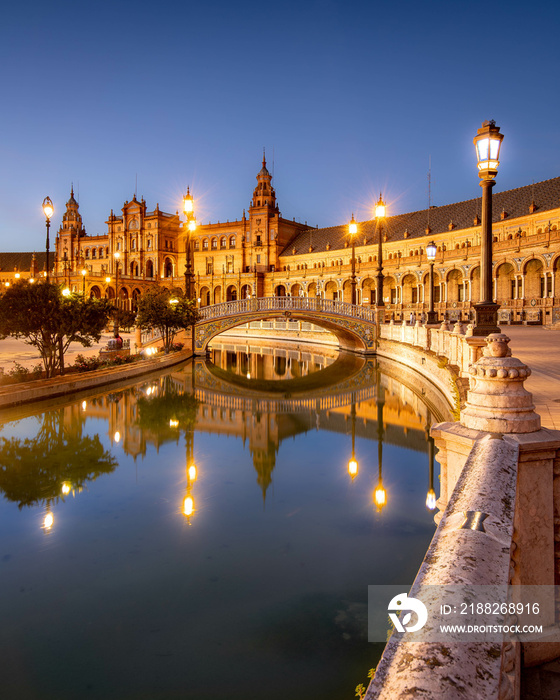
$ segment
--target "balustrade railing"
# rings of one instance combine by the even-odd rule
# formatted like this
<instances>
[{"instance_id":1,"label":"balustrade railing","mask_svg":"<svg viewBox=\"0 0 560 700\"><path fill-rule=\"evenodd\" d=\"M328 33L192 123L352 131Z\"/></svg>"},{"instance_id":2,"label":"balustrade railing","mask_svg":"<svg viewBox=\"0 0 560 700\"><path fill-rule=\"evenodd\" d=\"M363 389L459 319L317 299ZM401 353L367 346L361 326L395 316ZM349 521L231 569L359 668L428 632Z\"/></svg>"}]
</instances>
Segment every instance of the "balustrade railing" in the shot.
<instances>
[{"instance_id":1,"label":"balustrade railing","mask_svg":"<svg viewBox=\"0 0 560 700\"><path fill-rule=\"evenodd\" d=\"M328 313L346 317L350 317L371 322L375 321L375 308L317 297L254 297L235 301L225 302L200 308L200 320L206 320L248 313L275 311L308 311L318 313Z\"/></svg>"}]
</instances>

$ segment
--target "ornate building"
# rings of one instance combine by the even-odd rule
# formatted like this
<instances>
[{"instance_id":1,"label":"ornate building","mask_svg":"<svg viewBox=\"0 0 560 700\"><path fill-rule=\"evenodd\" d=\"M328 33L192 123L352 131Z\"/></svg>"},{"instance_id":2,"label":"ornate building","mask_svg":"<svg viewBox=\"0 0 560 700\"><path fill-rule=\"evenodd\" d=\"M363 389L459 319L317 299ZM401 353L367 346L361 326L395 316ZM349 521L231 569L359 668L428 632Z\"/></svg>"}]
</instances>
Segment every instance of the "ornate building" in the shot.
<instances>
[{"instance_id":1,"label":"ornate building","mask_svg":"<svg viewBox=\"0 0 560 700\"><path fill-rule=\"evenodd\" d=\"M350 300L352 250L346 225L316 229L281 217L270 175L264 157L248 211L235 221L201 225L190 235L178 212L171 214L160 211L158 204L153 211L135 197L124 204L121 215L109 214L106 234L92 237L86 232L72 191L56 239L54 273L76 292L119 299L118 304L134 309L135 299L154 283L184 290L188 243L192 242L196 295L201 306L253 296L292 295ZM383 294L388 316L398 320L428 308L428 267L426 245L433 240L438 250L434 267L436 310L451 319L467 319L479 294L481 199L476 199L389 217L379 227L375 219L359 223L355 249L358 304L374 304L378 235L383 236ZM538 322L548 324L560 322L560 177L493 195L493 259L494 297L500 304L500 322ZM16 272L25 277L34 275L29 270L14 270L13 254L0 254L3 282L13 280ZM118 263L118 295L115 289Z\"/></svg>"}]
</instances>

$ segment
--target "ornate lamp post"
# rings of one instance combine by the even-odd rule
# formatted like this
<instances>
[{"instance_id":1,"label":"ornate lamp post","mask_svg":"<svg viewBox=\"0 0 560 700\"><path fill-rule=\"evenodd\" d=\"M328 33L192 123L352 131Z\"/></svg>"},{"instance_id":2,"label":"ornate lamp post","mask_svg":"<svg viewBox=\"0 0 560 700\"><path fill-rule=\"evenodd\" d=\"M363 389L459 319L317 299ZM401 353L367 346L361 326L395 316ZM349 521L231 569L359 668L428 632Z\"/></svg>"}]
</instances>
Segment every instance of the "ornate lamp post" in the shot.
<instances>
[{"instance_id":1,"label":"ornate lamp post","mask_svg":"<svg viewBox=\"0 0 560 700\"><path fill-rule=\"evenodd\" d=\"M433 271L437 248L435 243L432 241L426 246L427 257L429 264L429 306L427 316L427 324L437 324L437 314L434 310L434 271Z\"/></svg>"},{"instance_id":2,"label":"ornate lamp post","mask_svg":"<svg viewBox=\"0 0 560 700\"><path fill-rule=\"evenodd\" d=\"M352 249L352 253L351 264L352 268L351 277L351 301L352 305L356 305L356 285L355 262L356 262L355 255L355 239L357 232L357 224L352 213L351 220L349 224L349 233L351 241Z\"/></svg>"},{"instance_id":3,"label":"ornate lamp post","mask_svg":"<svg viewBox=\"0 0 560 700\"><path fill-rule=\"evenodd\" d=\"M477 156L477 162L482 193L481 242L480 277L480 301L474 305L475 313L475 324L473 334L477 336L486 336L491 333L500 333L497 318L499 305L493 302L492 275L492 190L498 170L501 144L504 137L500 132L494 120L483 122L474 139Z\"/></svg>"},{"instance_id":4,"label":"ornate lamp post","mask_svg":"<svg viewBox=\"0 0 560 700\"><path fill-rule=\"evenodd\" d=\"M194 202L188 186L187 193L183 199L183 210L186 216L186 225L188 232L186 240L185 293L188 299L195 302L194 273L194 240L193 235L197 225L194 210ZM195 325L191 325L191 344L193 355L195 350Z\"/></svg>"},{"instance_id":5,"label":"ornate lamp post","mask_svg":"<svg viewBox=\"0 0 560 700\"><path fill-rule=\"evenodd\" d=\"M42 206L46 219L46 228L47 232L46 235L46 281L49 282L49 240L50 220L54 212L54 208L51 199L47 196L44 200Z\"/></svg>"},{"instance_id":6,"label":"ornate lamp post","mask_svg":"<svg viewBox=\"0 0 560 700\"><path fill-rule=\"evenodd\" d=\"M383 322L384 316L383 283L382 249L383 225L386 215L386 206L382 199L381 193L379 200L375 207L376 225L376 229L378 241L378 257L376 294L377 322L379 323Z\"/></svg>"},{"instance_id":7,"label":"ornate lamp post","mask_svg":"<svg viewBox=\"0 0 560 700\"><path fill-rule=\"evenodd\" d=\"M115 294L115 304L117 312L115 316L114 329L114 336L117 337L119 330L118 320L119 298L118 280L119 270L119 266L120 252L117 250L114 254L115 264L115 287L116 285Z\"/></svg>"},{"instance_id":8,"label":"ornate lamp post","mask_svg":"<svg viewBox=\"0 0 560 700\"><path fill-rule=\"evenodd\" d=\"M87 272L87 270L82 268L81 273L83 280L82 291L82 295L85 300L85 280Z\"/></svg>"},{"instance_id":9,"label":"ornate lamp post","mask_svg":"<svg viewBox=\"0 0 560 700\"><path fill-rule=\"evenodd\" d=\"M186 227L188 231L186 242L186 252L185 293L189 299L194 299L194 285L193 254L193 234L196 229L196 220L194 212L194 201L189 188L187 188L187 193L183 199L183 210L186 216Z\"/></svg>"}]
</instances>

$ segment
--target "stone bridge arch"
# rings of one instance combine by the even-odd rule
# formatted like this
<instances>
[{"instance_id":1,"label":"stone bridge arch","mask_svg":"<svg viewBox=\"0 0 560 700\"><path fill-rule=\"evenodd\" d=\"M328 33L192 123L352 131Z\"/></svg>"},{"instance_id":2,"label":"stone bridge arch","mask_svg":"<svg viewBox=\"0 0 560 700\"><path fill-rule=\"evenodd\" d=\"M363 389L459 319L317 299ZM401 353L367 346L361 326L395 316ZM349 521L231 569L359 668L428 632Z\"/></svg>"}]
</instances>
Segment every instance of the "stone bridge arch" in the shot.
<instances>
[{"instance_id":1,"label":"stone bridge arch","mask_svg":"<svg viewBox=\"0 0 560 700\"><path fill-rule=\"evenodd\" d=\"M337 337L340 349L365 354L374 354L377 334L374 317L375 309L316 297L260 297L213 305L200 309L200 319L195 328L195 354L200 355L205 354L209 342L215 337L225 331L252 321L268 320L282 317L294 320L310 322L331 332Z\"/></svg>"}]
</instances>

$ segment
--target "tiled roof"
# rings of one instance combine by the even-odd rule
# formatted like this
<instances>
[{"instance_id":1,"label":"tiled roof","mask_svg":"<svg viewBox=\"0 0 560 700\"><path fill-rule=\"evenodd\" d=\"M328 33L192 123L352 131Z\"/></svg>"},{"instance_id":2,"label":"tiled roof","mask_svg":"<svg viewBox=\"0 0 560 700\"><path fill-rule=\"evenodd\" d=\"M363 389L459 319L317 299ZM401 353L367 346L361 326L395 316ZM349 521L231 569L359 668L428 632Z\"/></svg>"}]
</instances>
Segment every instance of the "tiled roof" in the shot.
<instances>
[{"instance_id":1,"label":"tiled roof","mask_svg":"<svg viewBox=\"0 0 560 700\"><path fill-rule=\"evenodd\" d=\"M0 252L0 272L14 272L14 267L20 272L28 272L30 271L33 252ZM43 270L46 263L46 251L35 253L37 270ZM54 264L55 251L51 250L48 263Z\"/></svg>"},{"instance_id":2,"label":"tiled roof","mask_svg":"<svg viewBox=\"0 0 560 700\"><path fill-rule=\"evenodd\" d=\"M426 229L429 223L431 235L448 232L453 222L453 230L467 229L475 226L474 219L481 216L481 197L461 202L394 216L387 217L385 231L388 241L404 240L406 231L408 239L426 236ZM560 177L493 194L493 222L501 221L502 210L507 213L504 223L513 218L529 215L532 202L536 205L534 215L560 207ZM348 224L320 229L310 229L301 233L286 246L281 255L294 255L308 254L311 246L313 253L326 251L329 243L331 250L343 249L348 239ZM363 245L365 237L367 245L377 242L376 232L376 219L358 223L357 245Z\"/></svg>"}]
</instances>

